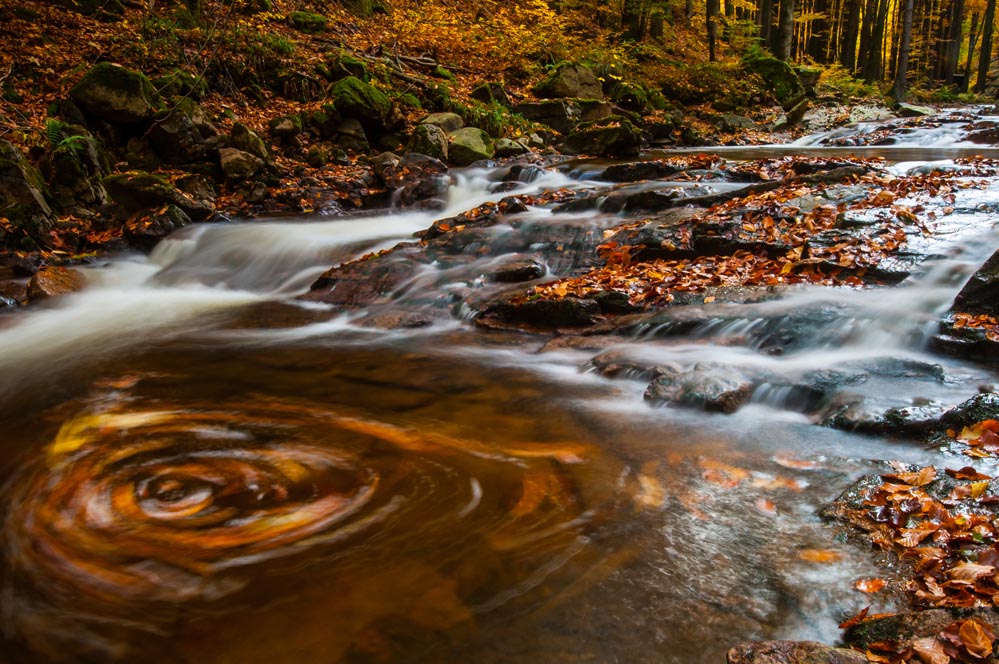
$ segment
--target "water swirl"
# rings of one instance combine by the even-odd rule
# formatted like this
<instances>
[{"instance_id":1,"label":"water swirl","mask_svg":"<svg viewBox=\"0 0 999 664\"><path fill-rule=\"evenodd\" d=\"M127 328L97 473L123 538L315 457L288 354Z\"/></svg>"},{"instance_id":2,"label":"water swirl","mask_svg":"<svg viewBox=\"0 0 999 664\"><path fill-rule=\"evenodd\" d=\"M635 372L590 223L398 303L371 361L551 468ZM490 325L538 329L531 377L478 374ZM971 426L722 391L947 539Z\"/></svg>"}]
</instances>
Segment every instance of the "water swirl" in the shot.
<instances>
[{"instance_id":1,"label":"water swirl","mask_svg":"<svg viewBox=\"0 0 999 664\"><path fill-rule=\"evenodd\" d=\"M182 604L208 606L253 584L255 566L267 566L268 574L294 574L307 564L363 554L384 560L403 559L400 568L419 558L435 586L484 550L503 570L500 586L464 583L462 597L447 600L464 608L447 610L451 617L494 608L526 592L578 550L582 530L590 515L569 468L582 463L589 451L578 445L497 447L331 411L312 404L249 398L207 407L189 404L121 403L67 420L31 471L19 474L9 485L4 548L8 594L7 628L34 642L57 623L83 625L70 640L106 657L118 655L105 635L95 638L93 624L137 624L146 631L161 631ZM428 564L421 537L434 538L458 552ZM385 616L371 615L369 622L375 624Z\"/></svg>"}]
</instances>

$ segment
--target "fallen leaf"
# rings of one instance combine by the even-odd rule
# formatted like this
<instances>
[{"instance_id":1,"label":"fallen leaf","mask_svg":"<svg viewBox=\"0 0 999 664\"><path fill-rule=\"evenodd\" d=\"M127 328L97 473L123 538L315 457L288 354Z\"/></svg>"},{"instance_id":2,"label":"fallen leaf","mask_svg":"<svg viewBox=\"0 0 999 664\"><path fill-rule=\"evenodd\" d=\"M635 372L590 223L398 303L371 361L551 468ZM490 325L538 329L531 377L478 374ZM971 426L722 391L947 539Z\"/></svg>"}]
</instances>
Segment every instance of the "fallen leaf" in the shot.
<instances>
[{"instance_id":1,"label":"fallen leaf","mask_svg":"<svg viewBox=\"0 0 999 664\"><path fill-rule=\"evenodd\" d=\"M842 554L834 550L824 549L805 549L798 552L798 557L803 560L816 563L830 563L838 561L842 559Z\"/></svg>"},{"instance_id":2,"label":"fallen leaf","mask_svg":"<svg viewBox=\"0 0 999 664\"><path fill-rule=\"evenodd\" d=\"M858 580L855 584L855 588L860 591L866 593L875 593L880 591L885 587L886 583L883 579L877 578L873 578L871 579L866 579Z\"/></svg>"}]
</instances>

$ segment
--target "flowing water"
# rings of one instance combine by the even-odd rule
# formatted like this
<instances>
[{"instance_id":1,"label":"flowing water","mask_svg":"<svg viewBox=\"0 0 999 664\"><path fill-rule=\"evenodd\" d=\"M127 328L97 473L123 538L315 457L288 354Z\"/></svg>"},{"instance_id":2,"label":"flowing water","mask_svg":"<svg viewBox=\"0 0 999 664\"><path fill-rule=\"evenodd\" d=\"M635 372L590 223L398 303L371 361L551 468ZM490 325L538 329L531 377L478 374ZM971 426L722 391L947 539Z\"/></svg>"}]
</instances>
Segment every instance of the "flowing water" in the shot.
<instances>
[{"instance_id":1,"label":"flowing water","mask_svg":"<svg viewBox=\"0 0 999 664\"><path fill-rule=\"evenodd\" d=\"M5 479L0 653L10 661L285 662L717 662L738 642L769 637L836 641L840 619L873 601L881 611L898 606L893 598L869 598L851 589L855 580L880 574L873 559L818 513L857 477L881 468L879 459L931 462L940 454L913 441L862 436L815 425L777 379L757 390L751 405L730 416L646 405L643 380L604 378L589 370L598 351L556 347L530 336L477 330L459 317L418 329L387 330L365 323L371 311L342 315L295 299L327 266L392 245L441 218L509 194L490 194L494 173L470 170L456 178L445 213L389 213L364 217L259 220L188 228L162 243L150 257L123 256L87 270L87 290L0 321L0 471ZM797 289L772 302L699 308L699 324L679 338L650 323L611 349L630 360L688 367L707 362L787 378L823 370L864 374L851 388L877 407L958 403L999 378L989 369L931 354L925 336L967 277L999 244L994 190L964 192L938 233L933 259L900 287L876 290ZM417 303L427 288L478 289L494 255L455 269L427 268L394 294L393 302ZM911 144L881 149L902 173L958 144L915 132ZM622 220L596 211L557 216L540 207L529 212L529 224L607 228ZM596 186L593 168L552 169L519 191ZM772 355L766 341L796 317L812 324L810 341ZM723 154L729 160L825 149L804 144ZM504 225L493 236L518 232Z\"/></svg>"}]
</instances>

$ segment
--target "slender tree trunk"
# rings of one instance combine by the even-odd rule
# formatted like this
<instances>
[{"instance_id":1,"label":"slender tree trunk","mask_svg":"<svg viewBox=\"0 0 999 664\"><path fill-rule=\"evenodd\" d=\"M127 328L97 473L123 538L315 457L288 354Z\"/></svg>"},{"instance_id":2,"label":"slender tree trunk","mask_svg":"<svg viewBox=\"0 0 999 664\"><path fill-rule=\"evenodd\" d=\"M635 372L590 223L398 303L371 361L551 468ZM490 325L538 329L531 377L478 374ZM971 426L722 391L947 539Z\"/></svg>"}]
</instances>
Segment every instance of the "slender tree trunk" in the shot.
<instances>
[{"instance_id":1,"label":"slender tree trunk","mask_svg":"<svg viewBox=\"0 0 999 664\"><path fill-rule=\"evenodd\" d=\"M860 25L860 13L861 7L860 0L845 0L845 25L842 30L839 51L839 61L843 67L852 73L856 70L857 60L857 44Z\"/></svg>"},{"instance_id":2,"label":"slender tree trunk","mask_svg":"<svg viewBox=\"0 0 999 664\"><path fill-rule=\"evenodd\" d=\"M996 0L988 0L982 27L982 43L980 51L979 61L975 91L979 93L984 91L992 53L992 35L993 31L996 6Z\"/></svg>"},{"instance_id":3,"label":"slender tree trunk","mask_svg":"<svg viewBox=\"0 0 999 664\"><path fill-rule=\"evenodd\" d=\"M706 0L706 20L707 34L709 45L709 57L712 62L716 61L717 55L716 51L718 38L718 17L720 6L720 0Z\"/></svg>"},{"instance_id":4,"label":"slender tree trunk","mask_svg":"<svg viewBox=\"0 0 999 664\"><path fill-rule=\"evenodd\" d=\"M779 0L778 11L779 16L778 27L774 40L773 51L777 58L786 61L790 59L792 54L795 0Z\"/></svg>"},{"instance_id":5,"label":"slender tree trunk","mask_svg":"<svg viewBox=\"0 0 999 664\"><path fill-rule=\"evenodd\" d=\"M723 5L725 20L723 30L723 37L727 43L731 43L734 35L733 24L736 18L736 5L735 0L724 0Z\"/></svg>"},{"instance_id":6,"label":"slender tree trunk","mask_svg":"<svg viewBox=\"0 0 999 664\"><path fill-rule=\"evenodd\" d=\"M874 5L874 14L871 24L871 31L863 63L861 75L864 80L869 83L881 80L883 73L883 42L885 37L889 0L876 0L870 4ZM864 47L863 42L861 46L862 52Z\"/></svg>"},{"instance_id":7,"label":"slender tree trunk","mask_svg":"<svg viewBox=\"0 0 999 664\"><path fill-rule=\"evenodd\" d=\"M772 26L773 0L760 0L760 6L758 19L759 35L760 40L763 45L770 45Z\"/></svg>"},{"instance_id":8,"label":"slender tree trunk","mask_svg":"<svg viewBox=\"0 0 999 664\"><path fill-rule=\"evenodd\" d=\"M953 0L950 7L946 36L946 47L941 58L940 80L949 85L954 83L955 77L958 71L960 46L962 41L962 35L964 12L964 0Z\"/></svg>"},{"instance_id":9,"label":"slender tree trunk","mask_svg":"<svg viewBox=\"0 0 999 664\"><path fill-rule=\"evenodd\" d=\"M972 68L972 64L974 60L974 52L976 47L978 36L978 30L979 12L973 12L971 18L967 55L964 74L963 91L966 92L970 89L970 85Z\"/></svg>"},{"instance_id":10,"label":"slender tree trunk","mask_svg":"<svg viewBox=\"0 0 999 664\"><path fill-rule=\"evenodd\" d=\"M902 29L900 43L898 51L898 58L892 94L893 98L900 103L906 100L909 51L911 43L911 38L913 18L913 0L905 0L902 12Z\"/></svg>"}]
</instances>

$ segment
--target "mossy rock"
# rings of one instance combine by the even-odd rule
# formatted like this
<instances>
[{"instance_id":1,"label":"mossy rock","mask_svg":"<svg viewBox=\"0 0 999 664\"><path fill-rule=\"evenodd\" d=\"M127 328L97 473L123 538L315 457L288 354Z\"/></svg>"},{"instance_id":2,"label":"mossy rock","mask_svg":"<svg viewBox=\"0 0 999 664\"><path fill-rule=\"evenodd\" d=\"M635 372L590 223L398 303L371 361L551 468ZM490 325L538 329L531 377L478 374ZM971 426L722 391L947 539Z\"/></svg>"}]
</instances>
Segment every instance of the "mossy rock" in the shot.
<instances>
[{"instance_id":1,"label":"mossy rock","mask_svg":"<svg viewBox=\"0 0 999 664\"><path fill-rule=\"evenodd\" d=\"M272 135L283 138L295 136L302 133L303 129L303 122L301 116L293 114L272 119L268 122L268 126Z\"/></svg>"},{"instance_id":2,"label":"mossy rock","mask_svg":"<svg viewBox=\"0 0 999 664\"><path fill-rule=\"evenodd\" d=\"M269 0L237 0L235 6L236 11L240 14L250 16L273 10L273 3Z\"/></svg>"},{"instance_id":3,"label":"mossy rock","mask_svg":"<svg viewBox=\"0 0 999 664\"><path fill-rule=\"evenodd\" d=\"M437 65L431 70L430 75L436 78L447 80L452 82L456 81L455 75L449 70L439 65Z\"/></svg>"},{"instance_id":4,"label":"mossy rock","mask_svg":"<svg viewBox=\"0 0 999 664\"><path fill-rule=\"evenodd\" d=\"M472 127L467 127L451 133L451 142L448 148L449 161L456 166L466 166L477 161L491 159L495 153L495 147L492 140L486 132L478 128Z\"/></svg>"},{"instance_id":5,"label":"mossy rock","mask_svg":"<svg viewBox=\"0 0 999 664\"><path fill-rule=\"evenodd\" d=\"M535 95L542 98L572 98L603 99L603 90L593 71L584 65L576 63L562 63L548 77L532 89Z\"/></svg>"},{"instance_id":6,"label":"mossy rock","mask_svg":"<svg viewBox=\"0 0 999 664\"><path fill-rule=\"evenodd\" d=\"M747 70L760 76L768 88L774 95L778 102L783 104L794 100L803 95L805 91L797 74L789 64L755 48L745 55L742 60L742 64Z\"/></svg>"},{"instance_id":7,"label":"mossy rock","mask_svg":"<svg viewBox=\"0 0 999 664\"><path fill-rule=\"evenodd\" d=\"M19 230L31 237L39 237L51 227L53 222L52 211L46 198L47 190L41 174L27 161L22 153L12 144L0 139L0 216L8 218Z\"/></svg>"},{"instance_id":8,"label":"mossy rock","mask_svg":"<svg viewBox=\"0 0 999 664\"><path fill-rule=\"evenodd\" d=\"M337 111L344 116L356 119L367 127L382 130L387 128L393 107L391 99L382 91L354 76L348 76L335 84L329 92Z\"/></svg>"},{"instance_id":9,"label":"mossy rock","mask_svg":"<svg viewBox=\"0 0 999 664\"><path fill-rule=\"evenodd\" d=\"M646 111L649 105L649 100L648 95L644 89L638 85L622 81L613 86L610 92L610 99L620 106L628 110L638 113L642 113Z\"/></svg>"},{"instance_id":10,"label":"mossy rock","mask_svg":"<svg viewBox=\"0 0 999 664\"><path fill-rule=\"evenodd\" d=\"M154 79L152 83L161 95L168 97L188 97L197 101L202 101L207 95L209 91L208 83L203 77L192 74L181 69L176 69Z\"/></svg>"},{"instance_id":11,"label":"mossy rock","mask_svg":"<svg viewBox=\"0 0 999 664\"><path fill-rule=\"evenodd\" d=\"M611 116L596 121L583 123L567 136L564 147L566 151L576 154L589 154L601 156L634 156L640 153L642 137L641 131L624 116Z\"/></svg>"},{"instance_id":12,"label":"mossy rock","mask_svg":"<svg viewBox=\"0 0 999 664\"><path fill-rule=\"evenodd\" d=\"M376 13L388 14L390 11L390 6L383 0L342 0L341 4L349 11L356 16L363 18L369 18Z\"/></svg>"},{"instance_id":13,"label":"mossy rock","mask_svg":"<svg viewBox=\"0 0 999 664\"><path fill-rule=\"evenodd\" d=\"M143 74L120 66L105 62L96 65L86 73L80 81L70 92L72 99L84 110L98 117L113 123L136 123L150 120L162 106L162 101L149 79Z\"/></svg>"},{"instance_id":14,"label":"mossy rock","mask_svg":"<svg viewBox=\"0 0 999 664\"><path fill-rule=\"evenodd\" d=\"M293 11L288 16L288 20L290 25L297 30L308 33L317 34L325 31L328 26L328 22L325 16L305 11Z\"/></svg>"},{"instance_id":15,"label":"mossy rock","mask_svg":"<svg viewBox=\"0 0 999 664\"><path fill-rule=\"evenodd\" d=\"M123 210L127 216L168 205L175 205L191 218L197 221L208 219L214 213L214 209L204 202L194 200L177 189L166 180L156 175L140 171L132 171L105 177L103 183L109 195Z\"/></svg>"},{"instance_id":16,"label":"mossy rock","mask_svg":"<svg viewBox=\"0 0 999 664\"><path fill-rule=\"evenodd\" d=\"M347 53L340 53L334 56L328 56L325 63L326 69L325 77L334 82L342 79L348 76L353 76L365 82L370 82L370 75L367 63L363 60Z\"/></svg>"},{"instance_id":17,"label":"mossy rock","mask_svg":"<svg viewBox=\"0 0 999 664\"><path fill-rule=\"evenodd\" d=\"M421 154L437 158L447 162L449 145L447 133L440 127L432 124L419 124L413 130L406 148L406 152Z\"/></svg>"},{"instance_id":18,"label":"mossy rock","mask_svg":"<svg viewBox=\"0 0 999 664\"><path fill-rule=\"evenodd\" d=\"M504 106L509 106L511 102L510 98L502 84L498 82L485 82L473 88L470 96L476 100L488 104L498 104Z\"/></svg>"},{"instance_id":19,"label":"mossy rock","mask_svg":"<svg viewBox=\"0 0 999 664\"><path fill-rule=\"evenodd\" d=\"M244 152L252 154L268 162L271 161L271 155L267 145L260 136L251 130L244 123L235 123L231 129L229 142L231 146Z\"/></svg>"},{"instance_id":20,"label":"mossy rock","mask_svg":"<svg viewBox=\"0 0 999 664\"><path fill-rule=\"evenodd\" d=\"M51 4L63 7L71 11L88 16L94 16L101 19L114 21L121 20L125 11L124 5L118 0L51 0Z\"/></svg>"},{"instance_id":21,"label":"mossy rock","mask_svg":"<svg viewBox=\"0 0 999 664\"><path fill-rule=\"evenodd\" d=\"M422 105L419 99L414 95L410 93L403 93L395 99L396 103L398 106L412 110L422 110Z\"/></svg>"}]
</instances>

